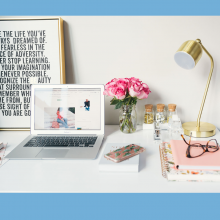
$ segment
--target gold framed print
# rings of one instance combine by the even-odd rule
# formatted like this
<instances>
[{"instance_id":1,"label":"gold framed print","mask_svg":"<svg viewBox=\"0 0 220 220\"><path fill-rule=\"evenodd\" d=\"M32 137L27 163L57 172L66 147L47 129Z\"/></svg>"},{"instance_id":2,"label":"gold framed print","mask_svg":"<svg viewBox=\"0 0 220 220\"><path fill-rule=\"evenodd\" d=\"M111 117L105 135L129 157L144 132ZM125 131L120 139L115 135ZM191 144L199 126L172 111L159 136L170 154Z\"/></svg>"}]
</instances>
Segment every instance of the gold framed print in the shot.
<instances>
[{"instance_id":1,"label":"gold framed print","mask_svg":"<svg viewBox=\"0 0 220 220\"><path fill-rule=\"evenodd\" d=\"M64 44L63 19L59 17L31 18L4 18L0 17L0 130L30 130L30 117L31 111L30 107L31 93L31 84L65 84L65 65Z\"/></svg>"}]
</instances>

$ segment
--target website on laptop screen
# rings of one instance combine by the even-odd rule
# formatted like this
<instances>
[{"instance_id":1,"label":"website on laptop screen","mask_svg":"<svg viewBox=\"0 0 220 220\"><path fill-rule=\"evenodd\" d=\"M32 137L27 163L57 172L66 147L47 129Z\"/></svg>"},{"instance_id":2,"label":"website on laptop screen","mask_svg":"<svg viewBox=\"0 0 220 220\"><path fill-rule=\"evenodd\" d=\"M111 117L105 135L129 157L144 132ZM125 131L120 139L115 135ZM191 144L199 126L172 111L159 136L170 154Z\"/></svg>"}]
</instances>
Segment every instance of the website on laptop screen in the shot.
<instances>
[{"instance_id":1,"label":"website on laptop screen","mask_svg":"<svg viewBox=\"0 0 220 220\"><path fill-rule=\"evenodd\" d=\"M101 130L101 89L98 88L92 89L67 88L63 89L59 88L55 89L49 89L37 88L34 93L35 113L34 120L35 118L34 126L36 130L50 130L59 129L66 130L64 129L89 130Z\"/></svg>"}]
</instances>

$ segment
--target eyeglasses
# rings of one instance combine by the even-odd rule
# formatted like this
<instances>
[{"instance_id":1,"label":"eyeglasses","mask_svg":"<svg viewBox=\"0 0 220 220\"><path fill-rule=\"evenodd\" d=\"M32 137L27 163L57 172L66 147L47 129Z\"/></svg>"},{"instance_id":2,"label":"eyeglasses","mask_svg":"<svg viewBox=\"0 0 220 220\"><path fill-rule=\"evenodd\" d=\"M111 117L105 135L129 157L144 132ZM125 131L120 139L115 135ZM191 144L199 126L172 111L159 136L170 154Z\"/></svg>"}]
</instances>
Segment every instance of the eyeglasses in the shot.
<instances>
[{"instance_id":1,"label":"eyeglasses","mask_svg":"<svg viewBox=\"0 0 220 220\"><path fill-rule=\"evenodd\" d=\"M191 132L189 143L187 143L183 135L181 133L181 137L182 137L184 142L188 145L188 147L186 151L186 157L190 158L194 158L198 157L202 155L206 152L213 153L219 150L219 146L216 139L212 139L208 141L206 145L201 145L200 143L196 143L190 144L191 140L192 133ZM209 144L211 141L215 143L217 145L213 145L213 143Z\"/></svg>"}]
</instances>

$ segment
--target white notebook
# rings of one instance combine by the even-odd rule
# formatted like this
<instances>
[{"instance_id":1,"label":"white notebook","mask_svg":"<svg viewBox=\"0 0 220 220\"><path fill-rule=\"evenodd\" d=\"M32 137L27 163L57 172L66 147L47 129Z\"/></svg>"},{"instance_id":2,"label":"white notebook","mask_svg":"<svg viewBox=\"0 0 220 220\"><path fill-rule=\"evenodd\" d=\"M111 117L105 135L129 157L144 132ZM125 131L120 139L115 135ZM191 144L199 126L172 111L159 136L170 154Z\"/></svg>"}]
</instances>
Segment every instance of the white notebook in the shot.
<instances>
[{"instance_id":1,"label":"white notebook","mask_svg":"<svg viewBox=\"0 0 220 220\"><path fill-rule=\"evenodd\" d=\"M101 156L101 158L99 162L99 171L102 172L138 172L139 170L139 155L137 155L133 157L119 163L115 163L111 161L106 159L104 156L106 154L117 149L118 148L131 144L135 144L140 145L139 143L109 143L104 146L104 152Z\"/></svg>"}]
</instances>

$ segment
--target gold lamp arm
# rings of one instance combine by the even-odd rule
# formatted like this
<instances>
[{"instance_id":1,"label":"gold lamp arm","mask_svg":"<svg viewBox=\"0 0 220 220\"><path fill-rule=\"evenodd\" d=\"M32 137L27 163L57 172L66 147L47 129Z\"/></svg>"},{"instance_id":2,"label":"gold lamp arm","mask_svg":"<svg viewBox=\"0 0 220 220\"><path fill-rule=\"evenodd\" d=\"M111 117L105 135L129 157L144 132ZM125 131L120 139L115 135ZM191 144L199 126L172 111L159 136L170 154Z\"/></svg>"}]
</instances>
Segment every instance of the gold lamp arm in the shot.
<instances>
[{"instance_id":1,"label":"gold lamp arm","mask_svg":"<svg viewBox=\"0 0 220 220\"><path fill-rule=\"evenodd\" d=\"M203 97L202 102L199 113L197 120L197 131L199 131L200 125L200 120L202 113L206 98L209 87L209 86L211 79L214 67L214 62L212 56L210 54L205 48L202 44L200 40L197 40L198 44L199 42L200 44L201 45L203 49L209 57L211 61L211 67L208 79L205 90Z\"/></svg>"}]
</instances>

